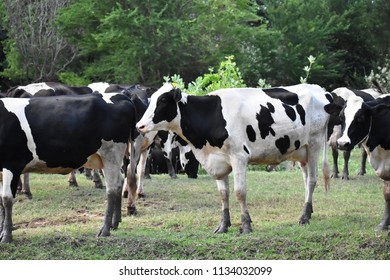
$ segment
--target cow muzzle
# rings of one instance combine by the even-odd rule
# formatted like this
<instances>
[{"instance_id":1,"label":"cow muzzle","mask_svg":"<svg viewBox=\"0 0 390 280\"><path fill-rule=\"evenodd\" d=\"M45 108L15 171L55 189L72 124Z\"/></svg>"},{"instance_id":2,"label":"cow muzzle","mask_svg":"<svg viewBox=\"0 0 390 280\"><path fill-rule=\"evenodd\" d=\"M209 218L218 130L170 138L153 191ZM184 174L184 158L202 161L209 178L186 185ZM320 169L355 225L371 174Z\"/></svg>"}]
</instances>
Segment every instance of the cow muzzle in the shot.
<instances>
[{"instance_id":1,"label":"cow muzzle","mask_svg":"<svg viewBox=\"0 0 390 280\"><path fill-rule=\"evenodd\" d=\"M351 144L351 142L349 138L347 137L342 137L337 140L337 145L338 149L347 151L352 149L354 147Z\"/></svg>"}]
</instances>

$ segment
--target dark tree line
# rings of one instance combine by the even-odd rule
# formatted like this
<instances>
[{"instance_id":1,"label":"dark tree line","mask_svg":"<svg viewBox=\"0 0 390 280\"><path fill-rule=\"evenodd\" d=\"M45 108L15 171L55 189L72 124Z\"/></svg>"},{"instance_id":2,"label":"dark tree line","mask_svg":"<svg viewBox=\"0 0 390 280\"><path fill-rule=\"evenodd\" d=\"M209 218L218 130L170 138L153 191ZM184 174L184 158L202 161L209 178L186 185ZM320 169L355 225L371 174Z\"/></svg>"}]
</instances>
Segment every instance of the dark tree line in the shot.
<instances>
[{"instance_id":1,"label":"dark tree line","mask_svg":"<svg viewBox=\"0 0 390 280\"><path fill-rule=\"evenodd\" d=\"M298 83L300 77L304 74L303 67L308 64L307 57L311 55L317 58L311 69L308 82L317 83L330 89L340 86L361 88L367 86L365 78L372 71L384 66L388 58L390 42L390 2L386 0L270 0L115 0L3 0L0 7L1 21L0 37L1 83L3 89L12 85L43 81L60 81L68 84L79 85L99 81L160 85L164 77L179 73L186 82L194 81L197 77L209 71L209 67L217 67L226 56L233 55L247 85L256 86L260 77L273 85Z\"/></svg>"}]
</instances>

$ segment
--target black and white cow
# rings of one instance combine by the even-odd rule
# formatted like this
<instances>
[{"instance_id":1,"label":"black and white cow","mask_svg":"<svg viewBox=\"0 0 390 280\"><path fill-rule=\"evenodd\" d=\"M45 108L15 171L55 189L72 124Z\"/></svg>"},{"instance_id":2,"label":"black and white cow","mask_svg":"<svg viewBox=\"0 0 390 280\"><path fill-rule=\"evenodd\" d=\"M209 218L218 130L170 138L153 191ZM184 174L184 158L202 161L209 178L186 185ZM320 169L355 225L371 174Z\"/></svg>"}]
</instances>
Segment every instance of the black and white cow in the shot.
<instances>
[{"instance_id":1,"label":"black and white cow","mask_svg":"<svg viewBox=\"0 0 390 280\"><path fill-rule=\"evenodd\" d=\"M22 86L18 86L8 89L6 93L6 97L22 97L26 98L34 96L48 96L69 95L77 95L88 94L92 93L92 89L88 87L80 87L68 86L61 83L55 82L42 82L40 83L34 83Z\"/></svg>"},{"instance_id":2,"label":"black and white cow","mask_svg":"<svg viewBox=\"0 0 390 280\"><path fill-rule=\"evenodd\" d=\"M42 82L38 83L34 83L21 86L16 86L8 89L5 95L6 97L21 98L40 97L70 95L81 95L88 94L92 93L92 89L88 87L84 86L82 87L68 86L58 82ZM32 195L29 182L29 174L25 173L21 182L19 191L24 194L30 199L32 198ZM68 181L70 186L78 186L77 179L76 181L75 171L72 171L68 177ZM102 183L99 176L97 178L95 173L93 179L97 188L102 188Z\"/></svg>"},{"instance_id":3,"label":"black and white cow","mask_svg":"<svg viewBox=\"0 0 390 280\"><path fill-rule=\"evenodd\" d=\"M390 95L382 95L374 100L365 102L362 98L355 96L349 98L344 106L332 103L325 106L325 110L330 114L339 118L342 123L343 128L341 137L337 141L339 148L350 150L357 145L361 144L367 153L369 162L375 171L377 176L384 180L384 185L383 190L385 202L385 209L383 218L378 228L382 230L387 229L390 224L390 166L389 162L390 158Z\"/></svg>"},{"instance_id":4,"label":"black and white cow","mask_svg":"<svg viewBox=\"0 0 390 280\"><path fill-rule=\"evenodd\" d=\"M222 218L220 224L215 232L219 233L226 232L231 224L229 208L229 194L228 175L233 171L235 194L241 208L241 222L240 232L247 233L252 231L251 221L246 202L246 170L249 163L277 164L285 160L299 161L303 172L306 192L304 209L299 221L302 224L308 223L312 213L312 196L317 180L319 154L324 147L324 173L326 188L329 180L329 168L326 157L326 133L329 116L324 110L324 106L330 102L331 96L319 86L303 84L294 86L275 88L265 90L253 88L229 89L221 89L204 96L193 96L186 94L166 83L157 92L152 95L149 107L137 125L138 130L143 133L155 130L171 130L188 142L195 156L208 173L215 178L222 200Z\"/></svg>"},{"instance_id":5,"label":"black and white cow","mask_svg":"<svg viewBox=\"0 0 390 280\"><path fill-rule=\"evenodd\" d=\"M117 228L121 219L121 199L122 179L120 169L127 145L132 141L137 133L135 129L136 113L135 105L129 97L123 94L94 94L82 96L60 96L41 98L4 98L0 100L0 166L2 173L2 184L0 184L0 239L3 243L12 241L12 208L20 175L25 172L66 174L83 166L89 168L103 170L106 185L107 201L107 206L103 224L97 236L109 236L111 228ZM130 190L135 193L133 186ZM131 178L133 174L127 174Z\"/></svg>"},{"instance_id":6,"label":"black and white cow","mask_svg":"<svg viewBox=\"0 0 390 280\"><path fill-rule=\"evenodd\" d=\"M337 104L340 106L344 106L349 97L353 96L357 96L361 97L365 101L372 100L380 96L379 92L373 89L354 90L345 87L341 87L336 89L331 92L334 100L333 103ZM339 154L337 146L337 140L341 135L341 128L340 121L337 117L331 116L329 122L328 128L329 142L330 147L331 145L333 160L333 167L332 178L338 178L339 171L338 164L338 156ZM344 150L343 153L344 165L342 173L342 179L349 179L349 171L348 164L351 152L350 150ZM359 170L358 175L364 175L366 172L366 161L367 155L364 149L362 149L362 154L360 172Z\"/></svg>"}]
</instances>

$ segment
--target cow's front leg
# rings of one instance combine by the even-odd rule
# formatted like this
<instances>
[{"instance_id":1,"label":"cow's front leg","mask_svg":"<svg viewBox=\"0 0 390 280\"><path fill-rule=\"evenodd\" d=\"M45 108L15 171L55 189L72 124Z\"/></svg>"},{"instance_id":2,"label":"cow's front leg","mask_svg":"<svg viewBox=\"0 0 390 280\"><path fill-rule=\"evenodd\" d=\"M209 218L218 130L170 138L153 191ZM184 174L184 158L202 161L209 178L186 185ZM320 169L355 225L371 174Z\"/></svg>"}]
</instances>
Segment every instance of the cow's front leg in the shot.
<instances>
[{"instance_id":1,"label":"cow's front leg","mask_svg":"<svg viewBox=\"0 0 390 280\"><path fill-rule=\"evenodd\" d=\"M240 233L244 233L243 234L252 232L252 228L251 225L252 221L250 217L246 202L246 168L247 164L240 160L231 162L233 163L232 169L233 167L234 185L234 189L236 197L240 205L241 215L241 222Z\"/></svg>"},{"instance_id":2,"label":"cow's front leg","mask_svg":"<svg viewBox=\"0 0 390 280\"><path fill-rule=\"evenodd\" d=\"M350 155L351 151L344 151L343 154L344 161L344 165L342 177L343 180L349 180L349 163Z\"/></svg>"},{"instance_id":3,"label":"cow's front leg","mask_svg":"<svg viewBox=\"0 0 390 280\"><path fill-rule=\"evenodd\" d=\"M231 225L230 215L229 208L229 185L228 176L225 176L224 178L220 180L216 180L218 189L220 193L222 205L222 211L221 220L219 225L214 232L217 233L226 233Z\"/></svg>"},{"instance_id":4,"label":"cow's front leg","mask_svg":"<svg viewBox=\"0 0 390 280\"><path fill-rule=\"evenodd\" d=\"M382 220L378 227L379 230L386 230L390 224L390 181L384 181L383 191L384 195L385 205L384 215Z\"/></svg>"}]
</instances>

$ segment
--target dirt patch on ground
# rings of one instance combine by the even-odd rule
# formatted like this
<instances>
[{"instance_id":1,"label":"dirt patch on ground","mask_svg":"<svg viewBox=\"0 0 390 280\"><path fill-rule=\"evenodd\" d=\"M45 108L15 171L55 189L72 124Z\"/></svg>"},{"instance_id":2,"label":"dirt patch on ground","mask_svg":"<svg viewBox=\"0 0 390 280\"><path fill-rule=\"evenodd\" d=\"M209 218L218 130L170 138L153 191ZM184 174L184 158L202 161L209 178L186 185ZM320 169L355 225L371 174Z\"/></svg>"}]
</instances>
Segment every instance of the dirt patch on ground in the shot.
<instances>
[{"instance_id":1,"label":"dirt patch on ground","mask_svg":"<svg viewBox=\"0 0 390 280\"><path fill-rule=\"evenodd\" d=\"M71 216L67 217L57 220L50 220L43 218L37 218L27 222L14 223L14 229L25 228L37 228L49 226L57 226L78 223L85 223L94 220L101 220L103 216L104 215L93 213L92 213L82 210L76 212L74 216Z\"/></svg>"}]
</instances>

